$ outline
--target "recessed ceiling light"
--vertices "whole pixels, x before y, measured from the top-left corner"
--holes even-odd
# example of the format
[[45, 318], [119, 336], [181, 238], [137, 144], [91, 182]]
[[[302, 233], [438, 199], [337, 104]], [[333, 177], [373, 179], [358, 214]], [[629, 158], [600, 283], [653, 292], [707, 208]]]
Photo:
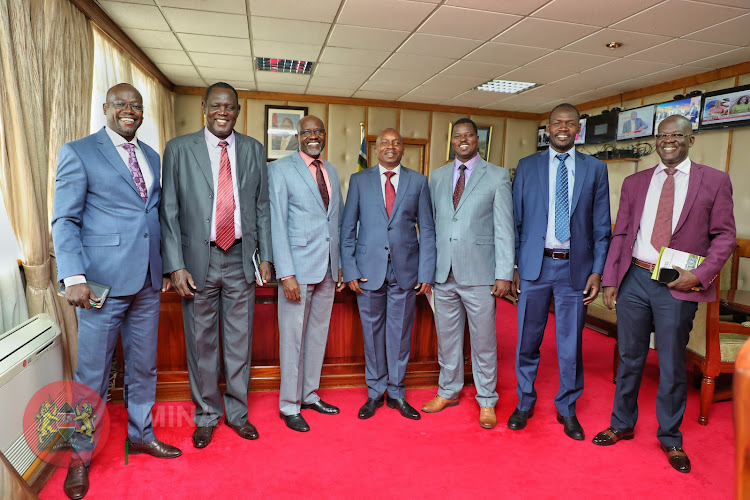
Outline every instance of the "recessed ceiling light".
[[537, 86], [539, 84], [528, 82], [524, 82], [501, 80], [496, 79], [487, 82], [475, 88], [479, 90], [497, 92], [517, 94]]
[[614, 50], [618, 48], [622, 47], [623, 44], [620, 42], [608, 42], [610, 43], [606, 43], [605, 46], [610, 49]]
[[256, 65], [258, 70], [263, 71], [267, 71], [300, 74], [310, 74], [313, 66], [313, 62], [287, 59], [256, 57]]

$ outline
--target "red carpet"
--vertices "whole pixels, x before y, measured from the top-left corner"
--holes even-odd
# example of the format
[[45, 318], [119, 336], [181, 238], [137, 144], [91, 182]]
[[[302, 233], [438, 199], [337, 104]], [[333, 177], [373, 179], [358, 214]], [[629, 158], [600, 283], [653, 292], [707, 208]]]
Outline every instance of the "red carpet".
[[[640, 416], [635, 438], [604, 449], [591, 444], [591, 437], [609, 425], [614, 389], [611, 378], [613, 340], [588, 329], [584, 334], [585, 389], [576, 407], [587, 437], [582, 443], [567, 438], [556, 421], [553, 400], [559, 386], [553, 325], [548, 325], [537, 383], [539, 401], [527, 428], [519, 432], [509, 431], [505, 424], [516, 404], [514, 362], [516, 339], [515, 307], [501, 299], [498, 303], [499, 372], [498, 426], [492, 430], [480, 429], [474, 387], [465, 388], [459, 405], [437, 414], [423, 414], [421, 421], [409, 421], [384, 405], [371, 420], [357, 420], [356, 413], [366, 398], [365, 388], [321, 390], [320, 397], [342, 409], [340, 416], [324, 416], [308, 410], [303, 412], [312, 430], [304, 435], [290, 431], [278, 417], [278, 393], [250, 394], [250, 419], [259, 429], [260, 440], [244, 441], [222, 423], [208, 448], [199, 451], [192, 447], [192, 402], [158, 403], [155, 410], [158, 438], [182, 448], [184, 456], [173, 460], [159, 460], [145, 455], [131, 456], [126, 467], [123, 457], [126, 422], [123, 405], [111, 405], [112, 429], [109, 443], [90, 469], [91, 488], [86, 498], [97, 499], [144, 498], [421, 498], [631, 498], [678, 498], [729, 499], [734, 495], [732, 405], [728, 402], [714, 404], [707, 428], [697, 424], [699, 392], [691, 387], [683, 426], [684, 446], [694, 469], [689, 475], [672, 470], [655, 436], [657, 426], [654, 407], [658, 370], [655, 351], [650, 354], [640, 395]], [[64, 470], [57, 470], [40, 494], [41, 499], [63, 499]], [[407, 398], [417, 409], [434, 395], [435, 389], [407, 390]]]

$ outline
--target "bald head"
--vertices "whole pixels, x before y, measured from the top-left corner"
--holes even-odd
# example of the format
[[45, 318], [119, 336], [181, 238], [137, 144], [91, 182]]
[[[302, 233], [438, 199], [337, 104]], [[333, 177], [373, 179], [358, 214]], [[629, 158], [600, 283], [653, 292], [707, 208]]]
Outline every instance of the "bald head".
[[662, 133], [662, 128], [672, 128], [676, 127], [683, 131], [684, 135], [688, 135], [692, 133], [692, 123], [689, 119], [684, 116], [680, 115], [672, 115], [663, 120], [659, 125], [659, 133]]
[[139, 91], [135, 87], [130, 84], [126, 83], [119, 83], [110, 88], [107, 92], [106, 97], [106, 101], [112, 101], [114, 95], [121, 91], [127, 91], [134, 92], [142, 103], [142, 97]]

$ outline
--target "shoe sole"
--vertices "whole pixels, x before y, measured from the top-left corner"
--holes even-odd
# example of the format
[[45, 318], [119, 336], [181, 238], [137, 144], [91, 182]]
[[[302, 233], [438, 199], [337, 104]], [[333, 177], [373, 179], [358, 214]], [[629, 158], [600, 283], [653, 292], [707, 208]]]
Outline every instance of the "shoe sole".
[[485, 429], [491, 429], [495, 428], [497, 424], [485, 424], [480, 422], [480, 426]]
[[424, 405], [421, 409], [421, 411], [425, 413], [437, 413], [449, 407], [454, 407], [458, 405], [460, 401], [455, 401], [450, 403], [449, 403], [438, 409], [434, 410], [427, 410]]

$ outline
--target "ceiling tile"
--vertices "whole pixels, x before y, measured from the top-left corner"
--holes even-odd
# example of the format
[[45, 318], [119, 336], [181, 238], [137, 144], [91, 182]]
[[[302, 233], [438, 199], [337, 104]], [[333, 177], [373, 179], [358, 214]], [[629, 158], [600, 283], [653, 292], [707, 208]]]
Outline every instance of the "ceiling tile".
[[374, 72], [373, 68], [358, 66], [351, 66], [338, 64], [324, 63], [319, 63], [314, 66], [314, 77], [320, 76], [328, 78], [367, 78]]
[[383, 66], [385, 68], [394, 69], [411, 70], [435, 74], [441, 71], [451, 64], [457, 61], [456, 59], [442, 58], [444, 57], [423, 56], [411, 54], [394, 53]]
[[468, 60], [491, 63], [518, 66], [528, 63], [553, 51], [549, 49], [506, 44], [494, 42], [488, 42], [464, 58]]
[[395, 100], [399, 98], [403, 93], [391, 93], [385, 92], [367, 91], [361, 90], [357, 92], [351, 97], [368, 99], [389, 100]]
[[529, 46], [557, 49], [578, 40], [599, 30], [597, 27], [542, 19], [526, 18], [493, 39], [494, 42], [498, 42]]
[[396, 82], [411, 86], [410, 89], [421, 84], [433, 76], [433, 74], [427, 74], [423, 71], [421, 72], [417, 71], [397, 70], [384, 68], [380, 68], [369, 78], [368, 82]]
[[350, 89], [353, 91], [358, 89], [367, 79], [367, 77], [355, 77], [351, 78], [331, 77], [327, 77], [315, 75], [310, 79], [310, 86], [344, 89]]
[[[608, 28], [595, 33], [589, 36], [565, 46], [565, 50], [608, 56], [623, 57], [667, 41], [671, 38], [652, 34], [637, 33], [632, 31], [617, 30]], [[620, 42], [622, 46], [614, 50], [605, 46], [610, 42]]]
[[324, 43], [330, 28], [330, 24], [295, 20], [291, 20], [252, 16], [251, 19], [251, 26], [254, 39], [262, 40], [279, 41], [293, 43], [312, 44], [321, 45]]
[[549, 83], [606, 63], [616, 58], [562, 51], [556, 51], [533, 62], [502, 75], [502, 79], [540, 83]]
[[750, 13], [744, 15], [685, 36], [685, 38], [710, 42], [727, 44], [741, 46], [746, 46], [750, 45], [750, 29], [747, 28], [750, 26]]
[[708, 69], [717, 69], [745, 62], [750, 61], [750, 48], [746, 47], [744, 48], [736, 49], [717, 56], [715, 56], [691, 62], [689, 65]]
[[288, 93], [304, 94], [306, 89], [306, 85], [283, 84], [275, 83], [265, 83], [257, 82], [257, 90], [265, 92]]
[[133, 42], [141, 48], [157, 48], [175, 50], [182, 50], [182, 47], [174, 33], [167, 31], [159, 31], [130, 28], [123, 29]]
[[384, 28], [390, 29], [412, 31], [434, 10], [436, 6], [427, 3], [411, 2], [399, 0], [347, 0], [340, 12], [338, 19], [338, 23], [351, 25]]
[[200, 11], [171, 8], [161, 8], [164, 16], [170, 24], [173, 31], [180, 33], [187, 33], [204, 34], [215, 33], [223, 36], [243, 38], [248, 37], [248, 31], [246, 15], [242, 15]]
[[432, 95], [442, 95], [447, 94], [451, 97], [456, 95], [473, 89], [480, 84], [485, 83], [483, 79], [445, 74], [441, 74], [434, 77], [420, 86], [421, 92]]
[[406, 38], [410, 33], [406, 31], [391, 30], [376, 28], [336, 24], [333, 28], [327, 43], [328, 46], [367, 49], [376, 48], [383, 51], [391, 51], [396, 49]]
[[346, 97], [350, 97], [354, 90], [343, 89], [328, 87], [325, 86], [321, 87], [311, 85], [307, 87], [306, 93], [308, 95], [320, 95], [329, 96]]
[[648, 9], [613, 25], [614, 28], [647, 33], [657, 33], [669, 36], [679, 37], [695, 31], [739, 16], [747, 12], [735, 8], [699, 3], [686, 0], [668, 0], [658, 5]]
[[295, 0], [250, 0], [250, 12], [252, 16], [257, 16], [272, 17], [286, 19], [295, 19], [311, 21], [331, 23], [334, 19], [342, 0], [316, 0], [313, 5]]
[[[438, 8], [423, 25], [419, 28], [418, 32], [437, 34], [482, 40], [489, 40], [521, 19], [521, 16], [486, 11], [472, 10], [463, 8], [447, 6], [444, 5]], [[462, 20], [457, 23], [457, 19]]]
[[431, 34], [415, 33], [398, 49], [398, 53], [403, 53], [425, 55], [430, 55], [439, 54], [444, 57], [461, 58], [478, 47], [483, 42], [475, 40]]
[[501, 74], [505, 73], [514, 68], [514, 66], [488, 63], [464, 60], [460, 60], [449, 67], [442, 71], [442, 73], [461, 76], [479, 77], [488, 80], [493, 79]]
[[313, 45], [290, 43], [256, 40], [252, 41], [254, 57], [265, 57], [280, 58], [309, 61], [316, 61], [320, 53], [322, 45]]
[[198, 79], [200, 77], [194, 66], [190, 65], [188, 66], [184, 65], [164, 64], [157, 64], [158, 68], [172, 81], [174, 82], [174, 78], [182, 77]]
[[157, 64], [162, 63], [184, 65], [191, 65], [192, 63], [188, 57], [184, 50], [173, 50], [149, 48], [143, 48], [143, 52], [148, 56], [151, 61]]
[[172, 77], [169, 77], [170, 80], [174, 85], [190, 87], [205, 87], [208, 85], [200, 78], [193, 78], [187, 77], [176, 76]]
[[198, 66], [198, 71], [205, 80], [213, 82], [218, 81], [225, 81], [232, 80], [236, 81], [253, 82], [254, 78], [252, 69], [233, 69], [225, 68], [203, 67]]
[[417, 85], [411, 84], [407, 84], [402, 82], [388, 81], [367, 81], [359, 88], [362, 90], [393, 93], [399, 93], [404, 94], [412, 89]]
[[216, 54], [209, 54], [197, 52], [190, 52], [189, 55], [195, 65], [201, 67], [205, 67], [235, 69], [251, 69], [253, 66], [252, 58], [243, 56], [239, 56]]
[[689, 63], [701, 59], [722, 54], [734, 49], [734, 46], [682, 39], [675, 39], [665, 43], [629, 56], [625, 59], [634, 59], [647, 61], [668, 63], [676, 65]]
[[180, 33], [177, 36], [187, 51], [191, 51], [207, 53], [246, 56], [251, 56], [249, 39], [233, 38], [215, 36]]
[[618, 2], [595, 0], [554, 0], [534, 13], [532, 17], [574, 22], [584, 21], [588, 24], [605, 27], [624, 19], [644, 9], [659, 3], [664, 0], [630, 0]]
[[409, 102], [429, 104], [439, 104], [445, 100], [445, 97], [439, 96], [429, 96], [416, 93], [409, 93], [399, 98], [398, 101], [405, 102]]
[[575, 75], [570, 78], [581, 78], [582, 85], [579, 90], [584, 91], [588, 89], [602, 87], [634, 78], [636, 78], [668, 68], [673, 65], [663, 63], [626, 59], [619, 59], [595, 68]]
[[481, 107], [492, 103], [497, 102], [499, 94], [494, 92], [481, 91], [477, 90], [471, 90], [447, 100], [442, 104], [454, 106]]
[[549, 1], [550, 0], [520, 0], [508, 1], [486, 0], [447, 0], [445, 5], [449, 5], [481, 10], [512, 14], [527, 15], [531, 13]]
[[288, 85], [306, 86], [310, 80], [310, 76], [306, 75], [265, 71], [256, 71], [256, 81], [259, 83], [270, 83]]
[[224, 82], [229, 84], [235, 88], [235, 90], [245, 90], [252, 91], [256, 90], [256, 84], [252, 81], [243, 81], [231, 80], [227, 80]]
[[710, 3], [717, 4], [721, 5], [739, 7], [743, 8], [750, 9], [747, 0], [702, 0]]
[[221, 12], [235, 14], [245, 14], [245, 0], [223, 0], [219, 1], [213, 0], [157, 0], [162, 7], [175, 7], [183, 9], [190, 9], [214, 12]]
[[639, 77], [628, 82], [635, 83], [636, 88], [642, 88], [675, 80], [700, 73], [704, 71], [703, 69], [693, 66], [675, 66], [667, 69]]
[[323, 51], [320, 57], [320, 62], [339, 64], [365, 66], [374, 68], [380, 66], [390, 54], [390, 52], [385, 52], [369, 50], [344, 48], [338, 47], [326, 47]]
[[160, 11], [155, 5], [126, 4], [118, 2], [99, 0], [98, 3], [106, 13], [116, 24], [122, 28], [136, 28], [146, 30], [170, 31], [170, 27], [165, 20]]

